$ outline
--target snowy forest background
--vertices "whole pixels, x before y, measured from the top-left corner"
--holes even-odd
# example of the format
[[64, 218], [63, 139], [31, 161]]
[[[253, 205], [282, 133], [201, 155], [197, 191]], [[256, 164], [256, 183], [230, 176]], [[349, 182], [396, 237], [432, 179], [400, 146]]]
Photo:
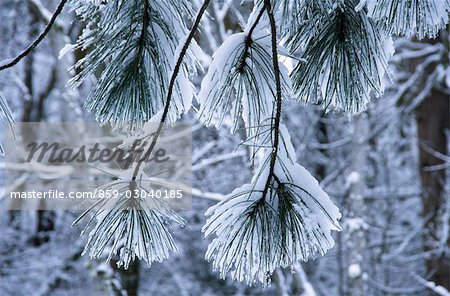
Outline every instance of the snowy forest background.
[[[197, 119], [193, 110], [180, 120], [193, 125], [193, 210], [180, 213], [187, 222], [185, 227], [175, 226], [174, 236], [180, 250], [162, 262], [154, 262], [150, 268], [136, 260], [127, 271], [117, 268], [113, 259], [110, 264], [81, 255], [87, 238], [79, 236], [83, 225], [70, 226], [80, 213], [67, 211], [43, 212], [21, 211], [10, 213], [0, 204], [0, 295], [162, 295], [449, 295], [450, 283], [450, 177], [448, 173], [450, 162], [449, 144], [450, 96], [450, 34], [448, 27], [440, 30], [436, 38], [394, 37], [395, 55], [389, 60], [394, 79], [385, 78], [386, 88], [382, 98], [374, 98], [363, 113], [352, 116], [332, 112], [326, 113], [319, 106], [294, 101], [284, 102], [283, 122], [289, 129], [299, 162], [317, 179], [342, 213], [341, 232], [333, 232], [335, 246], [325, 255], [286, 269], [277, 269], [272, 278], [272, 285], [265, 288], [258, 284], [250, 286], [221, 277], [204, 258], [209, 239], [204, 239], [201, 229], [205, 223], [205, 210], [252, 178], [252, 168], [248, 165], [251, 152], [240, 144], [246, 137], [241, 132], [231, 135], [229, 125], [222, 129], [206, 128]], [[83, 51], [61, 52], [66, 44], [74, 44], [82, 32], [83, 22], [75, 21], [74, 13], [65, 10], [42, 43], [16, 66], [0, 73], [0, 86], [17, 122], [93, 121], [93, 116], [82, 107], [92, 85], [88, 80], [75, 90], [66, 88], [67, 81], [75, 74], [66, 70], [83, 57]], [[12, 57], [28, 46], [45, 27], [59, 2], [52, 0], [0, 0], [0, 60]], [[252, 1], [215, 0], [210, 4], [196, 39], [203, 52], [200, 61], [205, 68], [210, 64], [212, 55], [228, 36], [241, 31], [253, 7]], [[31, 169], [19, 168], [22, 177], [13, 185], [22, 188], [40, 186], [40, 181], [26, 182]], [[198, 87], [204, 73], [200, 73], [193, 82]], [[196, 7], [201, 7], [201, 1], [195, 0]], [[290, 60], [282, 60], [288, 68]]]

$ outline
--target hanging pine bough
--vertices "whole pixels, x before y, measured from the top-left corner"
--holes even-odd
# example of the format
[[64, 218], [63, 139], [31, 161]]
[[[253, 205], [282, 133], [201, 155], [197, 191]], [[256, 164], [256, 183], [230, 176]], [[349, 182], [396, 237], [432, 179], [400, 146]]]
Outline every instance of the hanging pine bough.
[[[165, 203], [159, 199], [146, 199], [139, 196], [138, 192], [152, 192], [152, 183], [143, 171], [142, 164], [151, 154], [157, 142], [169, 113], [174, 91], [180, 91], [177, 87], [177, 76], [183, 72], [183, 60], [190, 55], [189, 47], [193, 45], [193, 38], [208, 5], [210, 0], [205, 0], [187, 37], [182, 39], [179, 49], [176, 53], [176, 60], [168, 83], [165, 103], [163, 109], [149, 120], [154, 122], [158, 121], [160, 125], [149, 135], [145, 135], [147, 141], [143, 143], [141, 147], [144, 152], [141, 160], [137, 161], [115, 181], [100, 187], [94, 192], [103, 192], [108, 189], [112, 192], [118, 192], [119, 200], [113, 199], [101, 199], [75, 221], [77, 223], [90, 212], [95, 212], [87, 225], [84, 232], [93, 227], [89, 235], [89, 239], [84, 251], [94, 258], [101, 258], [105, 250], [112, 242], [112, 247], [109, 252], [108, 260], [115, 254], [119, 254], [118, 266], [127, 269], [130, 263], [137, 257], [146, 261], [149, 267], [153, 261], [161, 261], [168, 258], [170, 252], [178, 250], [166, 222], [170, 220], [183, 225], [184, 221]], [[127, 193], [134, 194], [130, 197]]]
[[[100, 71], [99, 78], [85, 104], [87, 110], [95, 113], [96, 119], [102, 123], [110, 123], [114, 127], [132, 132], [138, 129], [164, 107], [164, 100], [179, 42], [187, 33], [184, 18], [192, 16], [191, 8], [186, 1], [176, 1], [123, 0], [119, 1], [109, 1], [105, 4], [97, 3], [73, 1], [74, 10], [87, 22], [87, 26], [74, 49], [89, 50], [85, 57], [78, 62], [72, 69], [81, 71], [70, 82], [72, 86], [78, 86], [90, 76]], [[190, 59], [193, 55], [189, 54], [177, 79], [176, 90], [168, 117], [168, 121], [173, 123], [182, 112], [190, 109], [194, 89], [189, 81], [189, 72], [194, 70], [196, 64]]]
[[[177, 249], [165, 220], [171, 220], [184, 225], [183, 220], [165, 204], [157, 199], [148, 201], [137, 196], [128, 198], [126, 192], [139, 192], [144, 190], [150, 193], [151, 185], [144, 186], [140, 184], [141, 180], [150, 180], [141, 170], [142, 160], [135, 164], [125, 173], [118, 180], [104, 186], [100, 189], [116, 190], [122, 198], [118, 201], [109, 199], [101, 200], [77, 219], [76, 223], [88, 213], [96, 210], [85, 230], [95, 225], [89, 236], [89, 239], [84, 252], [89, 252], [92, 258], [102, 257], [105, 248], [113, 243], [108, 259], [114, 254], [119, 253], [120, 259], [117, 266], [127, 268], [129, 264], [135, 257], [146, 260], [149, 266], [155, 260], [160, 261], [167, 258], [170, 251], [176, 251]], [[209, 1], [205, 1], [188, 36], [182, 41], [180, 50], [176, 54], [176, 61], [173, 72], [170, 76], [170, 81], [167, 88], [167, 99], [162, 110], [152, 119], [159, 118], [160, 124], [153, 136], [151, 144], [144, 144], [144, 160], [148, 157], [157, 141], [164, 123], [169, 116], [169, 110], [173, 92], [176, 87], [176, 80], [178, 75], [183, 72], [183, 59], [189, 55], [188, 50], [198, 26], [202, 15], [205, 11]]]
[[[280, 146], [278, 151], [274, 174], [270, 176], [269, 165], [273, 152], [266, 153], [251, 184], [247, 184], [235, 190], [223, 201], [209, 209], [206, 213], [209, 217], [203, 230], [208, 238], [213, 235], [217, 236], [209, 246], [206, 256], [207, 260], [213, 261], [214, 268], [219, 270], [223, 278], [231, 269], [233, 279], [246, 282], [251, 285], [258, 281], [266, 285], [270, 283], [272, 273], [276, 268], [292, 266], [300, 260], [306, 261], [317, 254], [322, 255], [335, 244], [330, 231], [340, 229], [338, 222], [341, 216], [338, 209], [331, 201], [315, 179], [301, 166], [293, 162], [295, 158], [295, 153], [286, 129], [282, 125]], [[267, 192], [264, 191], [268, 177], [270, 182]], [[270, 137], [266, 137], [266, 141], [270, 141]], [[271, 143], [261, 143], [265, 146]]]
[[413, 36], [414, 35], [420, 39], [427, 38], [434, 38], [437, 34], [439, 30], [445, 27], [449, 20], [450, 6], [450, 0], [367, 0], [361, 2], [357, 8], [362, 8], [367, 1], [368, 15], [378, 21], [381, 25], [389, 34]]
[[[231, 132], [233, 133], [238, 129], [241, 116], [249, 136], [255, 136], [263, 119], [271, 115], [273, 102], [275, 94], [275, 85], [273, 67], [271, 63], [271, 51], [270, 36], [267, 30], [252, 31], [256, 27], [249, 27], [245, 32], [235, 34], [227, 38], [220, 48], [214, 53], [213, 60], [206, 75], [203, 79], [198, 97], [201, 105], [199, 113], [200, 120], [208, 126], [213, 125], [219, 128], [227, 117], [231, 115], [232, 125]], [[283, 72], [283, 94], [290, 94], [290, 80], [286, 69], [281, 65]]]
[[[134, 190], [150, 192], [152, 188], [148, 188], [148, 182], [131, 181], [129, 176], [124, 175], [120, 179], [98, 188], [100, 190], [116, 190], [121, 197], [117, 199], [102, 199], [77, 219], [72, 225], [76, 224], [88, 213], [93, 213], [82, 234], [89, 232], [88, 241], [82, 255], [88, 253], [92, 259], [99, 259], [104, 257], [104, 253], [108, 251], [108, 262], [114, 254], [119, 256], [118, 266], [128, 269], [130, 262], [134, 261], [136, 257], [141, 260], [145, 260], [149, 267], [154, 260], [159, 262], [168, 258], [170, 253], [178, 250], [171, 233], [168, 221], [172, 221], [184, 226], [184, 220], [168, 207], [161, 199], [127, 198], [127, 192], [135, 192]], [[148, 177], [142, 174], [138, 180], [148, 180]]]
[[[213, 262], [213, 267], [220, 270], [221, 276], [225, 277], [231, 269], [233, 279], [243, 281], [250, 285], [258, 281], [265, 285], [270, 284], [271, 276], [277, 267], [293, 266], [298, 260], [305, 260], [318, 254], [324, 254], [334, 243], [330, 233], [332, 229], [338, 230], [339, 211], [320, 187], [317, 181], [302, 167], [293, 162], [294, 151], [286, 128], [281, 125], [282, 92], [281, 73], [278, 61], [278, 51], [276, 25], [272, 6], [269, 1], [265, 1], [261, 8], [256, 5], [255, 11], [267, 11], [270, 27], [270, 56], [273, 71], [272, 78], [275, 83], [272, 93], [276, 107], [270, 112], [271, 116], [261, 121], [258, 137], [259, 144], [266, 153], [251, 183], [235, 190], [223, 201], [209, 209], [206, 214], [209, 217], [203, 229], [207, 237], [214, 235], [217, 236], [208, 247], [206, 259]], [[270, 125], [264, 125], [265, 121], [270, 121]]]
[[[5, 123], [10, 125], [10, 124], [14, 123], [14, 120], [10, 109], [6, 101], [2, 92], [0, 90], [0, 120]], [[4, 155], [4, 151], [3, 147], [0, 142], [0, 155]]]
[[383, 35], [378, 29], [373, 20], [369, 19], [363, 11], [356, 12], [354, 8], [357, 3], [352, 0], [337, 6], [330, 12], [323, 16], [317, 34], [311, 38], [307, 45], [303, 57], [308, 61], [304, 63], [299, 63], [291, 74], [295, 95], [299, 100], [317, 102], [326, 110], [342, 110], [347, 113], [354, 114], [363, 111], [370, 100], [371, 91], [378, 97], [382, 95], [384, 89], [383, 80], [384, 75], [388, 69], [388, 59], [393, 53], [391, 39]]

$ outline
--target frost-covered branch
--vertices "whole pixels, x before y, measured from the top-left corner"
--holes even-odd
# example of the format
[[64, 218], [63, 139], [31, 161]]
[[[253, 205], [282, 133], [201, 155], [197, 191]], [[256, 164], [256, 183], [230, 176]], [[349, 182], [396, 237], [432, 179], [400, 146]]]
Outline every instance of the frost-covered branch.
[[[111, 1], [105, 4], [87, 3], [80, 1], [74, 2], [74, 10], [88, 23], [73, 50], [84, 50], [92, 48], [72, 69], [80, 71], [69, 83], [76, 87], [96, 73], [101, 72], [98, 80], [85, 103], [87, 110], [94, 112], [97, 120], [103, 123], [109, 123], [114, 127], [130, 132], [135, 132], [141, 129], [144, 123], [150, 120], [165, 108], [165, 97], [168, 91], [170, 77], [173, 70], [173, 61], [176, 57], [179, 43], [187, 33], [185, 22], [185, 16], [189, 17], [193, 14], [189, 3], [170, 0], [161, 2], [145, 0], [128, 0], [124, 1]], [[174, 88], [173, 100], [167, 115], [169, 123], [174, 123], [180, 115], [190, 109], [193, 95], [193, 87], [189, 79], [189, 74], [197, 65], [194, 60], [186, 59], [180, 68]]]
[[160, 122], [158, 128], [154, 134], [151, 144], [145, 152], [142, 161], [138, 162], [134, 170], [133, 174], [132, 181], [135, 181], [138, 176], [141, 167], [144, 162], [151, 154], [157, 142], [167, 118], [171, 104], [172, 97], [176, 82], [177, 77], [181, 69], [185, 56], [197, 30], [204, 13], [206, 10], [211, 0], [205, 0], [198, 13], [190, 32], [185, 41], [177, 58], [175, 66], [171, 76], [166, 97], [164, 109], [161, 116]]
[[[170, 220], [180, 224], [184, 224], [184, 220], [168, 207], [166, 203], [159, 201], [150, 201], [132, 196], [131, 199], [122, 198], [117, 201], [100, 201], [74, 221], [74, 225], [90, 212], [95, 213], [86, 226], [85, 231], [91, 230], [84, 253], [89, 253], [92, 258], [101, 258], [105, 249], [112, 240], [113, 244], [109, 252], [108, 260], [119, 251], [118, 267], [122, 266], [126, 269], [135, 258], [144, 259], [149, 266], [154, 261], [160, 261], [167, 258], [171, 251], [176, 251], [177, 247], [167, 224], [165, 220]], [[152, 135], [152, 140], [149, 146], [145, 148], [143, 156], [133, 167], [126, 171], [116, 180], [100, 187], [100, 188], [116, 190], [125, 196], [125, 191], [136, 195], [136, 190], [148, 191], [148, 183], [153, 184], [151, 180], [142, 171], [142, 165], [151, 154], [159, 138], [169, 116], [170, 107], [173, 99], [173, 93], [177, 86], [177, 77], [183, 69], [184, 60], [201, 20], [210, 0], [205, 0], [186, 39], [182, 43], [179, 53], [175, 55], [176, 61], [167, 88], [167, 92], [164, 109], [160, 111], [158, 116], [151, 118], [159, 121], [158, 127]], [[145, 32], [141, 32], [140, 36], [145, 36]]]
[[361, 9], [366, 1], [367, 3], [368, 15], [381, 23], [383, 27], [389, 34], [404, 35], [410, 36], [415, 35], [420, 39], [427, 37], [432, 38], [436, 36], [439, 30], [445, 27], [449, 20], [450, 4], [450, 0], [431, 0], [415, 1], [393, 0], [363, 0], [357, 8]]
[[355, 11], [356, 0], [338, 2], [335, 6], [330, 3], [327, 9], [316, 9], [312, 12], [318, 17], [322, 17], [319, 23], [316, 18], [305, 22], [304, 26], [308, 26], [312, 22], [316, 29], [312, 30], [306, 29], [298, 31], [288, 37], [297, 40], [302, 40], [299, 44], [292, 45], [290, 50], [296, 50], [300, 47], [304, 48], [303, 58], [307, 60], [307, 63], [299, 63], [292, 72], [293, 88], [297, 99], [308, 102], [319, 103], [324, 109], [342, 111], [353, 114], [363, 111], [370, 100], [372, 91], [377, 97], [382, 96], [384, 89], [383, 81], [385, 73], [389, 71], [388, 59], [393, 53], [392, 40], [381, 31], [374, 20], [369, 18], [364, 11]]
[[426, 288], [440, 296], [450, 296], [450, 292], [448, 290], [441, 286], [435, 284], [434, 282], [428, 281], [415, 274], [413, 274], [413, 276], [418, 282], [426, 287]]
[[[283, 77], [278, 60], [277, 26], [271, 2], [266, 0], [262, 8], [267, 12], [270, 30], [269, 59], [265, 64], [271, 64], [268, 79], [261, 81], [260, 87], [268, 87], [275, 106], [267, 119], [255, 119], [257, 130], [258, 145], [264, 153], [261, 162], [251, 183], [235, 190], [222, 201], [207, 211], [208, 220], [203, 229], [205, 236], [216, 236], [208, 248], [206, 259], [212, 261], [214, 269], [219, 269], [223, 278], [231, 270], [234, 279], [252, 284], [258, 281], [265, 285], [270, 284], [271, 276], [276, 268], [292, 266], [299, 260], [306, 260], [317, 253], [324, 254], [334, 243], [329, 231], [339, 229], [338, 222], [340, 215], [338, 210], [333, 204], [314, 178], [302, 167], [293, 161], [295, 154], [287, 130], [281, 123], [281, 113], [283, 92], [282, 81]], [[244, 55], [245, 60], [241, 60], [241, 64], [231, 63], [238, 68], [242, 64], [246, 67], [249, 56]], [[235, 72], [225, 71], [223, 81]], [[226, 59], [229, 54], [219, 55], [216, 59]], [[213, 75], [220, 75], [220, 67], [216, 68]], [[249, 73], [254, 73], [258, 68], [249, 67]], [[256, 5], [255, 9], [260, 15], [260, 6]], [[207, 99], [202, 102], [213, 106]], [[244, 117], [247, 127], [249, 127], [249, 121]], [[235, 86], [224, 84], [231, 88]]]

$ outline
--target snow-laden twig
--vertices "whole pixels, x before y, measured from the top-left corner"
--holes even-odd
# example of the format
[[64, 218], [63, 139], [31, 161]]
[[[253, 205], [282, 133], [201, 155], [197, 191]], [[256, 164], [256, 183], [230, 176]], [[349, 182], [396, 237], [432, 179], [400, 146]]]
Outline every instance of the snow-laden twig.
[[432, 291], [438, 295], [441, 296], [450, 296], [450, 292], [446, 289], [443, 287], [439, 285], [436, 285], [434, 282], [428, 281], [425, 279], [424, 279], [416, 274], [411, 275], [421, 284], [423, 285], [431, 291]]
[[213, 142], [209, 142], [203, 147], [198, 150], [194, 151], [192, 158], [192, 163], [194, 164], [202, 157], [206, 154], [212, 149], [218, 145], [217, 141], [211, 141]]
[[424, 142], [419, 143], [419, 144], [421, 148], [434, 157], [442, 161], [446, 162], [450, 162], [450, 156], [448, 155], [446, 155], [438, 151], [437, 151], [428, 145]]
[[[104, 251], [112, 241], [113, 245], [109, 252], [108, 261], [115, 254], [119, 254], [118, 266], [127, 269], [131, 261], [137, 258], [145, 260], [149, 266], [154, 261], [161, 261], [168, 258], [170, 252], [178, 250], [170, 229], [167, 224], [167, 219], [183, 225], [185, 221], [169, 208], [168, 204], [163, 201], [136, 198], [136, 191], [150, 191], [157, 180], [148, 177], [142, 171], [142, 167], [153, 151], [164, 127], [168, 118], [173, 94], [176, 89], [177, 76], [182, 70], [184, 60], [201, 20], [210, 0], [205, 0], [196, 17], [188, 36], [182, 41], [180, 50], [175, 56], [176, 62], [170, 77], [164, 108], [150, 120], [159, 122], [158, 127], [153, 129], [151, 143], [143, 146], [144, 151], [142, 159], [134, 163], [132, 167], [122, 173], [118, 179], [98, 188], [103, 189], [116, 190], [121, 193], [119, 200], [100, 200], [78, 218], [73, 224], [77, 223], [89, 213], [94, 212], [93, 216], [89, 221], [83, 233], [89, 231], [89, 238], [83, 253], [88, 253], [93, 258], [102, 258]], [[133, 196], [126, 198], [126, 192], [131, 192]]]

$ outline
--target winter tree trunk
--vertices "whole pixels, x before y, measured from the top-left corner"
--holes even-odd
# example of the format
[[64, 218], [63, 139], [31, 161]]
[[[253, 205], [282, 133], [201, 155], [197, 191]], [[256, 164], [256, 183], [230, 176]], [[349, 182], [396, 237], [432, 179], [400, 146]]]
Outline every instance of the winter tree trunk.
[[117, 267], [117, 260], [111, 260], [110, 264], [115, 273], [119, 275], [120, 284], [122, 289], [125, 291], [127, 296], [137, 296], [139, 288], [139, 274], [140, 264], [138, 260], [130, 262], [129, 268], [127, 269]]
[[[445, 168], [432, 169], [432, 167], [444, 163], [438, 155], [448, 155], [446, 134], [450, 125], [449, 121], [450, 115], [450, 100], [448, 94], [434, 87], [428, 98], [423, 101], [416, 111], [416, 117], [418, 129], [419, 147], [420, 174], [422, 186], [423, 217], [427, 220], [424, 229], [423, 237], [424, 243], [424, 250], [426, 255], [426, 268], [431, 281], [448, 289], [450, 288], [450, 259], [442, 254], [434, 254], [433, 250], [437, 250], [440, 239], [440, 217], [445, 207], [445, 186], [446, 172]], [[450, 241], [447, 240], [447, 245], [450, 246]]]
[[[22, 122], [38, 122], [44, 119], [43, 111], [44, 107], [44, 102], [51, 90], [54, 86], [52, 80], [57, 79], [53, 73], [48, 86], [50, 89], [45, 93], [39, 94], [35, 88], [33, 75], [34, 71], [34, 64], [33, 53], [31, 53], [25, 64], [25, 80], [24, 82], [27, 87], [29, 94], [29, 98], [24, 103], [22, 119]], [[32, 240], [33, 244], [38, 246], [49, 241], [48, 231], [49, 232], [54, 230], [54, 222], [56, 215], [54, 211], [42, 210], [40, 209], [45, 208], [45, 200], [40, 200], [40, 208], [37, 212], [36, 230]], [[39, 33], [39, 19], [33, 7], [33, 3], [29, 3], [29, 10], [31, 17], [29, 40], [33, 40]], [[25, 137], [35, 137], [35, 135], [28, 135]]]
[[355, 128], [352, 141], [353, 147], [352, 151], [353, 155], [351, 166], [352, 170], [347, 180], [348, 186], [348, 213], [344, 231], [347, 232], [347, 247], [349, 255], [348, 276], [348, 295], [355, 296], [366, 295], [366, 289], [363, 274], [363, 265], [364, 251], [366, 248], [366, 242], [364, 230], [364, 215], [365, 211], [364, 196], [363, 197], [365, 187], [364, 180], [366, 165], [366, 160], [368, 156], [366, 140], [368, 133], [368, 122], [366, 114], [362, 114], [355, 119]]

